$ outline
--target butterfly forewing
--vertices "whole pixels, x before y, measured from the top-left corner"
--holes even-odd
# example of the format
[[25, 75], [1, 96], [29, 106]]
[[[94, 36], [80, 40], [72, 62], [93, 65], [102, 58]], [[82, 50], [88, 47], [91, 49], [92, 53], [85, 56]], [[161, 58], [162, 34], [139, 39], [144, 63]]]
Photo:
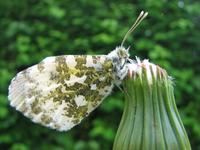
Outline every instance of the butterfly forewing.
[[9, 98], [11, 105], [28, 117], [33, 121], [52, 128], [57, 129], [61, 131], [68, 130], [78, 123], [99, 105], [102, 101], [111, 91], [113, 87], [113, 66], [112, 61], [108, 60], [105, 55], [94, 56], [78, 55], [63, 55], [65, 56], [48, 57], [42, 61], [38, 64], [31, 67], [17, 74], [17, 76], [13, 79], [9, 88]]

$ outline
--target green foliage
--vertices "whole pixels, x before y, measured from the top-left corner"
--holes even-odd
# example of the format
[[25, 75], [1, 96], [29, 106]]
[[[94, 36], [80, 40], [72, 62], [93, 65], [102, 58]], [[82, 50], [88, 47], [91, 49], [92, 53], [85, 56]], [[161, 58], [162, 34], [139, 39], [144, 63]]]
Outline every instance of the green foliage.
[[31, 122], [8, 105], [7, 93], [9, 84], [12, 77], [18, 72], [40, 61], [47, 56], [67, 54], [105, 54], [119, 45], [125, 33], [141, 10], [145, 10], [149, 12], [149, 16], [147, 18], [134, 33], [134, 36], [129, 37], [125, 44], [127, 46], [131, 45], [131, 55], [134, 59], [135, 54], [142, 58], [148, 58], [153, 62], [160, 65], [167, 70], [169, 74], [175, 78], [175, 94], [180, 114], [185, 125], [193, 149], [200, 149], [200, 121], [199, 117], [200, 105], [200, 77], [199, 60], [200, 52], [200, 33], [199, 25], [200, 3], [197, 1], [155, 1], [151, 0], [135, 1], [128, 0], [122, 1], [114, 0], [110, 1], [94, 0], [61, 1], [51, 0], [23, 0], [19, 1], [15, 0], [0, 0], [0, 7], [0, 76], [0, 149], [23, 150], [33, 149], [44, 150], [49, 149], [62, 150], [66, 149], [73, 150], [81, 150], [90, 149], [94, 150], [105, 149], [111, 149], [116, 131], [119, 123], [123, 108], [123, 97], [117, 89], [106, 99], [102, 105], [78, 126], [66, 133], [62, 133], [42, 127]]

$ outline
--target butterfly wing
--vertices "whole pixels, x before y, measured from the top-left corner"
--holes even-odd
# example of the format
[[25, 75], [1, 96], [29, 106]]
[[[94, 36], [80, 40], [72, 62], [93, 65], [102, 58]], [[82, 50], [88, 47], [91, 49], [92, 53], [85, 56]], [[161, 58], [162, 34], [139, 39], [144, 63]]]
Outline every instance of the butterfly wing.
[[63, 55], [65, 56], [48, 57], [42, 61], [38, 64], [31, 67], [17, 74], [15, 78], [13, 78], [9, 87], [9, 96], [10, 104], [29, 118], [34, 122], [39, 123], [45, 126], [62, 131], [65, 131], [70, 129], [77, 124], [99, 105], [102, 101], [111, 91], [113, 87], [113, 78], [112, 61], [108, 60], [105, 55], [94, 56], [78, 55]]

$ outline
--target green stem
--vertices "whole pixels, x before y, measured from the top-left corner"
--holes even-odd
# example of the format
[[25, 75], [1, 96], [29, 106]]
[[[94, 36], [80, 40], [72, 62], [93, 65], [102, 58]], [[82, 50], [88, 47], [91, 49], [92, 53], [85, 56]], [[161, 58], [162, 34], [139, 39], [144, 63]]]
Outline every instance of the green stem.
[[[189, 141], [185, 130], [177, 110], [174, 97], [173, 84], [164, 70], [157, 66], [146, 61], [145, 61], [137, 65], [138, 68], [137, 71], [132, 71], [133, 75], [129, 74], [127, 78], [123, 82], [124, 91], [125, 95], [125, 106], [123, 114], [122, 119], [119, 126], [114, 143], [113, 150], [178, 150], [189, 150], [191, 149]], [[130, 65], [129, 71], [133, 70]]]

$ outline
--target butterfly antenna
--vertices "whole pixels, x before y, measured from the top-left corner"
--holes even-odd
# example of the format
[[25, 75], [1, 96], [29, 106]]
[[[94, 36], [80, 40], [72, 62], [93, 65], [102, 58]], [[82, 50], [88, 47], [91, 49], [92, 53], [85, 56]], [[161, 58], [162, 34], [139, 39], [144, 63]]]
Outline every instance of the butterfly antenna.
[[148, 12], [141, 11], [140, 15], [138, 17], [131, 27], [127, 32], [124, 37], [122, 41], [121, 45], [122, 47], [127, 38], [135, 29], [141, 22], [148, 14]]

